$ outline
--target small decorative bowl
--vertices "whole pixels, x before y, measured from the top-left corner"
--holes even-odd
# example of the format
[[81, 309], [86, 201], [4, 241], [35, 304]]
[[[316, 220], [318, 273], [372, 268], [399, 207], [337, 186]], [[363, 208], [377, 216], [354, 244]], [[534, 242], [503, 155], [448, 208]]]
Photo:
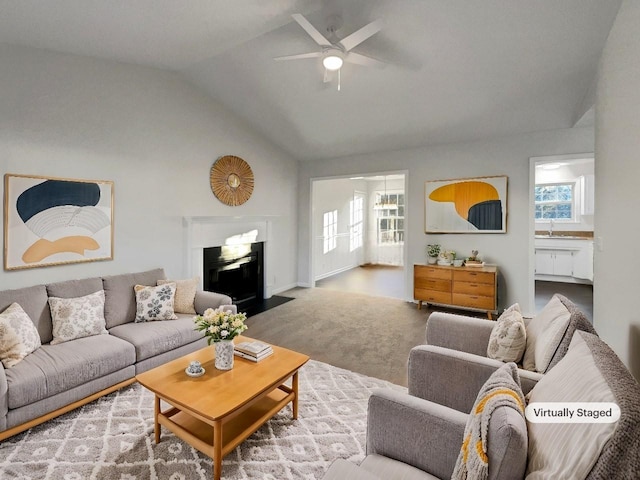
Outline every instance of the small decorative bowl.
[[463, 266], [464, 260], [460, 259], [455, 259], [453, 262], [454, 267], [459, 267]]

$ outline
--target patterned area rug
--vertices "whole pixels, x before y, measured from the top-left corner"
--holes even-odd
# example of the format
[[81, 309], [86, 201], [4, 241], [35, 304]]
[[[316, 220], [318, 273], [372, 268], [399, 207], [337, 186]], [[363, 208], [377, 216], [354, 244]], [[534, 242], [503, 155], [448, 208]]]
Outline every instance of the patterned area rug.
[[[154, 444], [153, 422], [153, 395], [137, 383], [0, 443], [0, 479], [82, 480], [86, 479], [133, 480], [184, 480], [212, 478], [212, 461], [163, 428], [161, 443]], [[371, 391], [376, 388], [407, 390], [400, 386], [314, 361], [310, 361], [300, 370], [299, 383], [300, 399], [298, 421], [292, 421], [290, 405], [223, 459], [222, 477], [226, 480], [247, 479], [281, 480], [288, 479], [319, 480], [335, 458], [343, 458], [356, 462], [364, 459], [367, 405]]]

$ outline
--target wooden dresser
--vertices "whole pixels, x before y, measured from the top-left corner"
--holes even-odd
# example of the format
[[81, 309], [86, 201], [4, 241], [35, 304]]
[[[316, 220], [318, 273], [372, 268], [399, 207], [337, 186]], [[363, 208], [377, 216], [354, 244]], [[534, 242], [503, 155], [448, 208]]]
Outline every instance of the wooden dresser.
[[430, 265], [416, 265], [414, 267], [414, 297], [418, 302], [418, 308], [422, 308], [422, 303], [440, 305], [477, 311], [485, 311], [489, 319], [492, 319], [492, 315], [497, 313], [497, 267], [493, 266], [475, 267], [461, 267]]

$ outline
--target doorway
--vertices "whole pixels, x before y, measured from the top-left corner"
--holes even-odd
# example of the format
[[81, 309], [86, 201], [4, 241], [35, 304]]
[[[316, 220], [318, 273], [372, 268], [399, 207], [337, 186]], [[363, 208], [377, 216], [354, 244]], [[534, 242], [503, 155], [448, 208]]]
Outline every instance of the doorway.
[[407, 176], [405, 172], [382, 172], [354, 176], [313, 179], [311, 187], [312, 219], [311, 223], [312, 235], [312, 285], [322, 288], [329, 288], [407, 299], [407, 273], [405, 267], [407, 260], [406, 230], [407, 226]]
[[594, 157], [592, 153], [531, 158], [531, 216], [532, 232], [531, 267], [532, 313], [538, 313], [556, 292], [564, 295], [575, 303], [592, 319], [593, 306], [594, 198]]

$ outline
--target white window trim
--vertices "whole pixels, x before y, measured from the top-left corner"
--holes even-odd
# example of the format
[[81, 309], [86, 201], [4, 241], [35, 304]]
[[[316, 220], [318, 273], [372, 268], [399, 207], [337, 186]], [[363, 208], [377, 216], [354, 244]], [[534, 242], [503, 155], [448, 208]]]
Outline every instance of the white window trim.
[[[543, 224], [548, 224], [552, 219], [554, 223], [562, 223], [567, 224], [580, 223], [579, 206], [577, 202], [577, 196], [579, 195], [578, 186], [578, 180], [569, 180], [567, 181], [557, 181], [540, 183], [536, 183], [534, 187], [543, 186], [570, 185], [572, 188], [572, 198], [571, 202], [559, 201], [547, 201], [535, 202], [535, 192], [534, 195], [534, 219], [536, 223]], [[564, 203], [571, 203], [572, 219], [559, 219], [555, 218], [551, 219], [545, 218], [535, 218], [535, 206], [540, 205], [547, 205], [562, 204]]]
[[326, 254], [333, 250], [337, 248], [337, 219], [338, 213], [336, 209], [332, 211], [326, 212], [323, 215], [323, 254]]

